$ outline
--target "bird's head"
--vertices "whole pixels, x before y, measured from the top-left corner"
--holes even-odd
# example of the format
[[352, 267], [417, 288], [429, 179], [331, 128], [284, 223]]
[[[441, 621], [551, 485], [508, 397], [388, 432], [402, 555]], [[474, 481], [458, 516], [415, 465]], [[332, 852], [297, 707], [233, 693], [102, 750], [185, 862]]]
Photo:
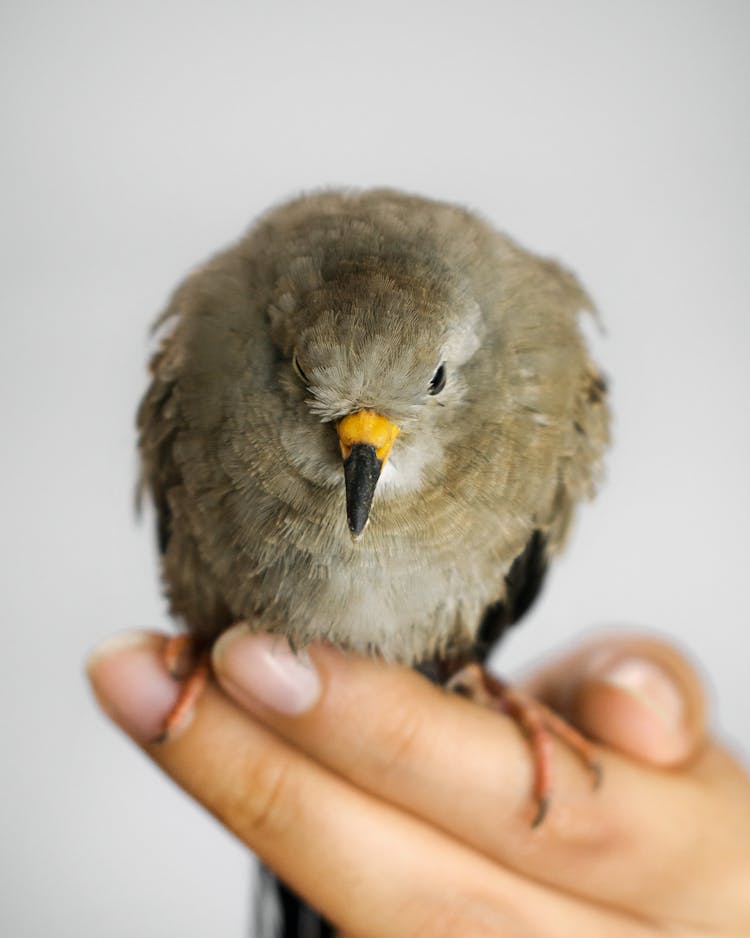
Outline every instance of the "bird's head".
[[[296, 384], [299, 410], [306, 409], [304, 420], [314, 421], [336, 450], [338, 479], [344, 479], [347, 523], [354, 541], [364, 534], [377, 484], [397, 492], [419, 487], [425, 468], [439, 459], [448, 409], [452, 409], [451, 420], [461, 420], [457, 411], [466, 390], [459, 368], [479, 347], [480, 311], [472, 300], [457, 294], [456, 278], [436, 277], [434, 271], [417, 271], [412, 260], [407, 281], [396, 272], [366, 266], [345, 270], [308, 292], [301, 303], [276, 314], [276, 327], [287, 350], [287, 367]], [[330, 448], [323, 458], [330, 466]]]

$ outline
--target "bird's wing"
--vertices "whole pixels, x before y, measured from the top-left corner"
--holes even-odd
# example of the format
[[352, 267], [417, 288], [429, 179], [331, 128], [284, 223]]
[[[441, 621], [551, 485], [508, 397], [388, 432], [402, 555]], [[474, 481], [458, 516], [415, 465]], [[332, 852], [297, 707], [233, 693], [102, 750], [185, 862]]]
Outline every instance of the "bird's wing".
[[516, 557], [504, 579], [505, 588], [503, 596], [486, 608], [476, 636], [475, 653], [479, 661], [484, 660], [492, 647], [502, 636], [505, 631], [524, 616], [536, 599], [542, 588], [548, 565], [547, 540], [540, 530], [535, 530], [523, 551]]
[[199, 549], [189, 515], [187, 497], [180, 467], [175, 457], [175, 448], [180, 426], [179, 399], [179, 375], [182, 350], [179, 334], [174, 330], [163, 342], [151, 361], [152, 381], [140, 405], [137, 417], [141, 460], [140, 497], [148, 491], [156, 508], [158, 542], [162, 557], [162, 571], [172, 613], [183, 620], [198, 639], [210, 640], [231, 623], [232, 616]]
[[169, 374], [170, 342], [167, 338], [151, 359], [150, 366], [152, 381], [140, 405], [137, 416], [137, 426], [139, 433], [139, 446], [141, 457], [141, 474], [139, 482], [139, 503], [145, 491], [151, 495], [157, 513], [157, 534], [159, 549], [162, 554], [166, 553], [171, 533], [171, 511], [168, 495], [170, 488], [180, 484], [180, 474], [173, 457], [173, 445], [177, 430], [175, 395], [176, 377]]

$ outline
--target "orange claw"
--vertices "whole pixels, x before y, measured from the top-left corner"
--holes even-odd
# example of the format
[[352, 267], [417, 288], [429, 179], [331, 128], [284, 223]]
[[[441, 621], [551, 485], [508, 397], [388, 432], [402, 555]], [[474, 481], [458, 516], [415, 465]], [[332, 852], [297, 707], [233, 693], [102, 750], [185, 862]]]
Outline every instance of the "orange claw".
[[189, 635], [181, 634], [167, 639], [162, 652], [165, 666], [174, 679], [183, 683], [177, 700], [165, 721], [163, 731], [155, 738], [154, 743], [163, 743], [177, 730], [183, 726], [205, 688], [210, 671], [210, 657], [208, 652], [197, 652], [194, 639]]
[[478, 663], [470, 663], [456, 673], [447, 684], [447, 689], [467, 697], [482, 705], [506, 714], [516, 722], [530, 741], [534, 764], [534, 798], [538, 808], [531, 825], [534, 829], [542, 823], [548, 811], [552, 789], [552, 736], [558, 737], [580, 756], [593, 776], [594, 789], [601, 785], [602, 771], [594, 746], [558, 715], [544, 705], [492, 676]]
[[194, 638], [188, 634], [182, 633], [167, 638], [163, 650], [163, 661], [171, 676], [180, 681], [190, 675], [195, 663], [196, 654]]

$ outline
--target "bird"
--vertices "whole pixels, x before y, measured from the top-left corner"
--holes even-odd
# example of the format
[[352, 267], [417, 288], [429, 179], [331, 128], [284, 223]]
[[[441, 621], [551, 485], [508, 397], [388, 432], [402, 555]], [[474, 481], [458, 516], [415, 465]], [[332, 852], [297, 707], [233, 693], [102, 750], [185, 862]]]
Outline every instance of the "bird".
[[[564, 547], [576, 507], [596, 492], [609, 439], [608, 387], [583, 338], [581, 319], [597, 310], [576, 276], [557, 261], [530, 253], [475, 212], [458, 205], [388, 189], [328, 190], [302, 195], [266, 211], [237, 242], [199, 266], [178, 286], [156, 324], [163, 336], [151, 363], [151, 381], [138, 411], [141, 485], [155, 505], [163, 580], [172, 614], [183, 623], [194, 647], [206, 649], [229, 626], [239, 621], [286, 637], [294, 650], [321, 639], [350, 651], [409, 665], [469, 696], [494, 698], [534, 734], [523, 705], [483, 668], [491, 646], [529, 609], [541, 589], [550, 560]], [[547, 811], [544, 765], [537, 773], [539, 812]], [[185, 647], [172, 645], [173, 666]]]

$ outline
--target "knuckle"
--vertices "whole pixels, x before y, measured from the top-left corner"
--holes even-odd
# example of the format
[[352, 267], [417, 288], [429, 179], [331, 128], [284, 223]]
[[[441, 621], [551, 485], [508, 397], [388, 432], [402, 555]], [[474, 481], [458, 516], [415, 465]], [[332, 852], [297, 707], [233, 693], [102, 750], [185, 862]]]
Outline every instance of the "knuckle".
[[419, 708], [401, 708], [397, 705], [386, 709], [378, 729], [377, 737], [379, 744], [376, 756], [378, 770], [384, 774], [394, 774], [405, 764], [419, 758], [424, 736], [424, 718]]
[[252, 841], [269, 836], [279, 836], [292, 827], [297, 819], [300, 802], [300, 780], [289, 759], [275, 751], [267, 754], [254, 753], [241, 761], [232, 774], [239, 782], [217, 803], [215, 814], [248, 841]]

